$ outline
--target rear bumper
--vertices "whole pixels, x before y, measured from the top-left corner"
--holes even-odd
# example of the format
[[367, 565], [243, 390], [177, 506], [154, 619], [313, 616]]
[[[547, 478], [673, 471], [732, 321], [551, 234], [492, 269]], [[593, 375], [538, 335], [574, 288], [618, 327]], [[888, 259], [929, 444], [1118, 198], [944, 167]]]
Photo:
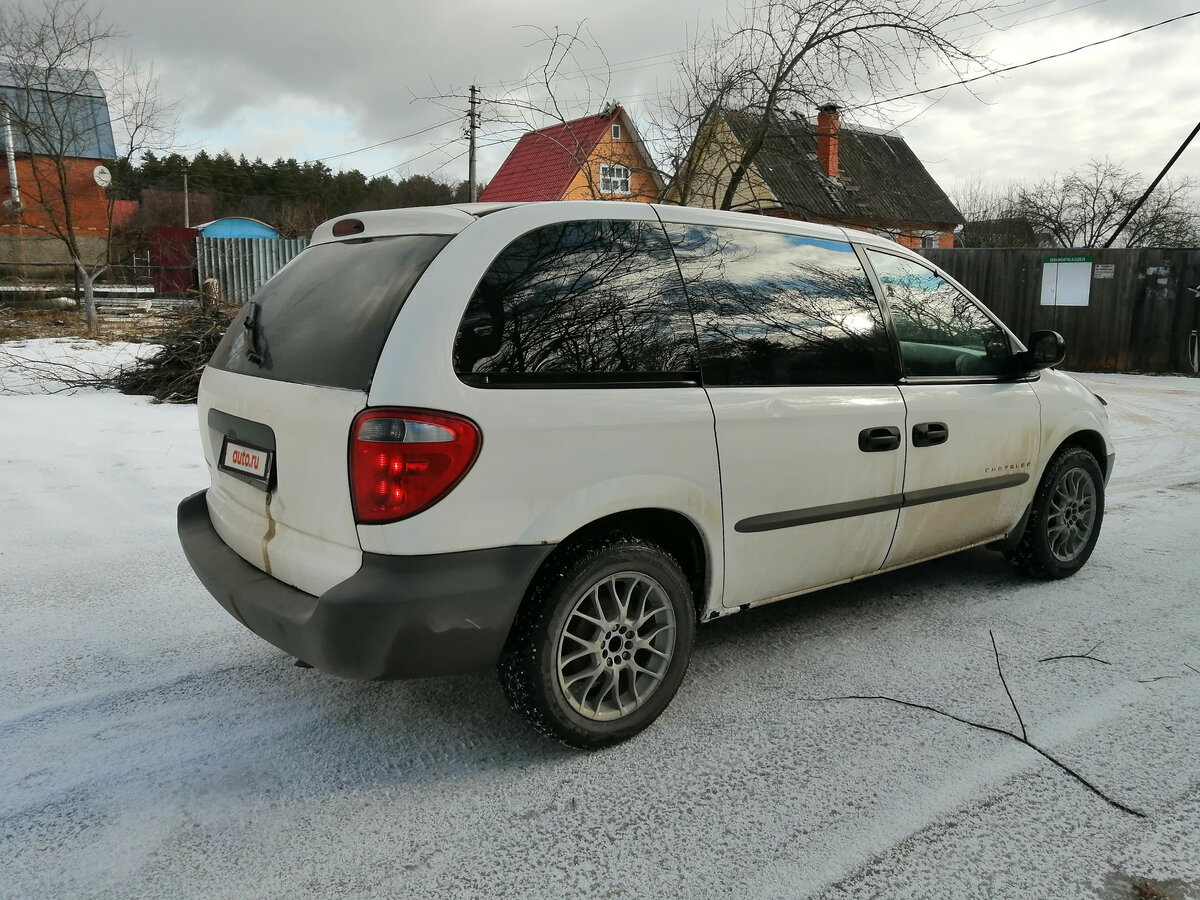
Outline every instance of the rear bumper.
[[282, 583], [245, 561], [222, 541], [211, 523], [204, 490], [185, 499], [178, 508], [178, 532], [185, 554], [201, 582], [226, 610], [260, 637], [313, 666], [341, 677], [368, 680], [449, 674], [486, 668], [495, 665], [523, 596], [538, 567], [553, 548], [549, 545], [519, 546], [425, 556], [400, 557], [365, 553], [359, 572], [317, 597]]

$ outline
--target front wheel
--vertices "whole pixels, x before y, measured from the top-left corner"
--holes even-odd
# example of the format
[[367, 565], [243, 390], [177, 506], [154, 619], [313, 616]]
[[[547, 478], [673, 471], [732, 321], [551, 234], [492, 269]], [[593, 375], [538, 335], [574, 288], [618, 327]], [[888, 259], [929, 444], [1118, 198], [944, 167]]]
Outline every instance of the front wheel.
[[1100, 532], [1104, 508], [1104, 482], [1099, 463], [1089, 451], [1080, 447], [1068, 447], [1060, 450], [1050, 461], [1035, 496], [1026, 529], [1019, 544], [1006, 555], [1013, 566], [1035, 577], [1054, 579], [1072, 575], [1084, 565], [1092, 553]]
[[695, 615], [691, 589], [677, 562], [660, 547], [632, 536], [611, 535], [567, 549], [540, 576], [519, 615], [500, 663], [500, 679], [511, 704], [539, 730], [577, 748], [597, 748], [623, 741], [647, 727], [668, 706], [685, 674], [695, 634]]

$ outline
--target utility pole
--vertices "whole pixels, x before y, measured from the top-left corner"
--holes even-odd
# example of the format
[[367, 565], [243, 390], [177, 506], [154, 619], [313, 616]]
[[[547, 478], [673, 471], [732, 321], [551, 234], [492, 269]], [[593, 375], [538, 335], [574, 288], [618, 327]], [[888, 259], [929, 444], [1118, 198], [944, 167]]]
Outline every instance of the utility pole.
[[184, 196], [184, 208], [185, 228], [190, 228], [190, 213], [188, 179], [188, 171], [185, 166], [183, 174]]
[[476, 187], [476, 133], [478, 120], [477, 115], [477, 102], [478, 88], [472, 83], [469, 94], [469, 176], [468, 201], [472, 203], [477, 202]]
[[1149, 197], [1177, 160], [1200, 131], [1200, 123], [1198, 123], [1143, 194], [1133, 206], [1115, 230], [1104, 244], [1102, 249], [1109, 248]]

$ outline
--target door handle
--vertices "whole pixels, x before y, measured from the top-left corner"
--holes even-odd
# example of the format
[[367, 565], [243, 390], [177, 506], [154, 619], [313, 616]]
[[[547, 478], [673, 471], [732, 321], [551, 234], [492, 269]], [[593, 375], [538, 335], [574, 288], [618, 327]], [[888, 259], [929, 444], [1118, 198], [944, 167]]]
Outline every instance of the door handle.
[[860, 432], [858, 438], [859, 449], [864, 452], [878, 452], [898, 449], [901, 443], [901, 435], [899, 427], [889, 426], [866, 428]]
[[948, 439], [948, 426], [941, 422], [930, 422], [914, 425], [912, 431], [912, 442], [914, 447], [926, 447], [946, 443]]

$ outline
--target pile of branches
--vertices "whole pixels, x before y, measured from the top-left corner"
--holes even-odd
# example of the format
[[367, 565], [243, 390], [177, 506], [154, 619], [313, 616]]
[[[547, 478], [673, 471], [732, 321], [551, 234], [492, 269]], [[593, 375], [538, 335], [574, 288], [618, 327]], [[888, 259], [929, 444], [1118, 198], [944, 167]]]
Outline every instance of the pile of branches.
[[146, 341], [162, 345], [161, 351], [119, 371], [108, 381], [108, 385], [126, 394], [149, 395], [159, 402], [174, 403], [192, 403], [196, 402], [199, 383], [203, 370], [238, 310], [218, 303], [209, 308], [193, 307], [181, 309], [155, 334], [148, 337]]

